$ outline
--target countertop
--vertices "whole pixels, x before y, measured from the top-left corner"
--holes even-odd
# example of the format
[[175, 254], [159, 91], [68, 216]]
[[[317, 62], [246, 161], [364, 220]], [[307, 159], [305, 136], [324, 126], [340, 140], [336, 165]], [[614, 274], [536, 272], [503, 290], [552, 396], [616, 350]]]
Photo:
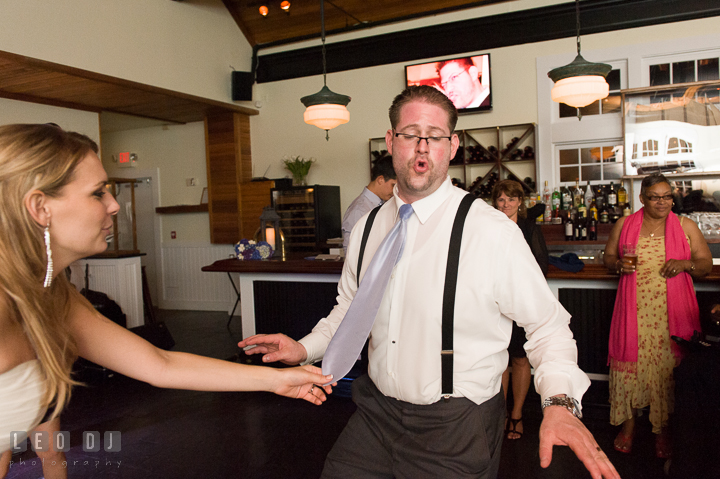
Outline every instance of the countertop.
[[[294, 257], [286, 260], [240, 260], [233, 258], [219, 260], [210, 265], [202, 267], [202, 271], [211, 272], [258, 273], [321, 274], [341, 274], [343, 266], [343, 261], [308, 260], [301, 257]], [[620, 276], [609, 272], [603, 264], [586, 264], [582, 271], [575, 273], [566, 272], [552, 265], [549, 266], [548, 279], [606, 280], [617, 280]], [[715, 265], [709, 275], [704, 278], [693, 280], [699, 282], [715, 282], [720, 281], [720, 265]]]

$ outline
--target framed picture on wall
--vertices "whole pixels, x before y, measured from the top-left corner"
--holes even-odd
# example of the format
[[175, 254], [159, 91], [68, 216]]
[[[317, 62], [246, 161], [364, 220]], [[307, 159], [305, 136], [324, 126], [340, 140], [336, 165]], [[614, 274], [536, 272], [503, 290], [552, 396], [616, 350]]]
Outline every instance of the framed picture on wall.
[[623, 108], [624, 161], [625, 175], [632, 176], [659, 172], [664, 174], [720, 172], [720, 81], [709, 81], [625, 90], [621, 91]]
[[480, 54], [406, 66], [406, 86], [419, 85], [430, 85], [444, 93], [453, 103], [460, 114], [473, 112], [488, 111], [492, 109], [490, 54]]

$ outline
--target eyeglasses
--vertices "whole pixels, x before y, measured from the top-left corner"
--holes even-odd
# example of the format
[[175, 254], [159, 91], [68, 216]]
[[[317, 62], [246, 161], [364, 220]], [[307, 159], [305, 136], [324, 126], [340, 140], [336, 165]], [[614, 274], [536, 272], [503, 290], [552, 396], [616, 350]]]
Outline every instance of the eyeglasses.
[[658, 202], [662, 200], [665, 201], [669, 201], [673, 200], [673, 196], [671, 195], [657, 196], [652, 195], [654, 196], [646, 196], [646, 198], [650, 201], [654, 203]]
[[447, 86], [452, 83], [453, 83], [457, 80], [460, 75], [466, 72], [466, 70], [462, 70], [450, 76], [446, 81], [441, 83], [441, 85], [443, 89], [447, 89]]
[[397, 138], [397, 143], [403, 147], [413, 147], [419, 145], [421, 140], [425, 140], [427, 144], [430, 148], [442, 147], [444, 139], [451, 140], [451, 136], [434, 136], [422, 137], [420, 136], [396, 132], [394, 136]]

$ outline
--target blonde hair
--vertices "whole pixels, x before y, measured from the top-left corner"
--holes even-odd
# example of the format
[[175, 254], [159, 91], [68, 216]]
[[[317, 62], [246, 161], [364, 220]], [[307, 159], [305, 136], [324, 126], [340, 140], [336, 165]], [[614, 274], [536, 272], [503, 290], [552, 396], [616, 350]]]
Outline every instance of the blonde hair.
[[55, 125], [16, 124], [0, 126], [0, 196], [3, 200], [0, 205], [0, 292], [8, 303], [11, 319], [18, 322], [31, 343], [47, 382], [45, 403], [48, 407], [54, 404], [53, 418], [57, 417], [70, 398], [72, 385], [79, 384], [71, 378], [72, 365], [77, 355], [77, 348], [66, 325], [70, 306], [69, 297], [75, 290], [63, 273], [57, 275], [50, 288], [44, 288], [43, 283], [47, 262], [43, 236], [43, 225], [38, 225], [25, 206], [26, 196], [37, 189], [50, 197], [59, 196], [63, 187], [72, 181], [76, 166], [92, 151], [97, 152], [97, 145], [84, 135], [64, 131]]

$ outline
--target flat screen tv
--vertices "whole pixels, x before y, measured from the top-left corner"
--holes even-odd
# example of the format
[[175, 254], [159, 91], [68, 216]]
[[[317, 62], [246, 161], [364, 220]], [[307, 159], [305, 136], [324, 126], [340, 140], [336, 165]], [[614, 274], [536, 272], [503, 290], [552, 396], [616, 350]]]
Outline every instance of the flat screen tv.
[[406, 66], [406, 85], [430, 85], [442, 91], [454, 104], [460, 114], [492, 110], [490, 55], [486, 54], [455, 58]]

